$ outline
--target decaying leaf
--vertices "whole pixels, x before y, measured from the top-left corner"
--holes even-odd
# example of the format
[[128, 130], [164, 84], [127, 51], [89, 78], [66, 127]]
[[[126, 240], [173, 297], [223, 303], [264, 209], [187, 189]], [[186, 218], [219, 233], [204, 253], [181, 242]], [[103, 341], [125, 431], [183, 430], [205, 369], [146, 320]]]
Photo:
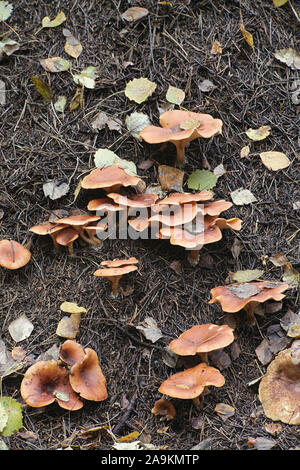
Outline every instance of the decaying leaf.
[[178, 192], [183, 192], [182, 186], [183, 184], [184, 172], [176, 168], [166, 165], [160, 165], [158, 168], [158, 174], [159, 182], [163, 191], [167, 191], [169, 192], [173, 191]]
[[271, 127], [269, 126], [261, 126], [260, 128], [256, 129], [250, 128], [245, 132], [248, 137], [252, 140], [255, 141], [259, 141], [263, 140], [270, 135], [271, 129]]
[[78, 58], [81, 53], [83, 49], [81, 44], [77, 38], [75, 38], [69, 30], [64, 28], [63, 30], [63, 34], [66, 38], [66, 42], [64, 48], [65, 52], [72, 57], [76, 59]]
[[201, 191], [207, 189], [212, 189], [216, 184], [217, 180], [217, 176], [212, 172], [208, 170], [197, 170], [191, 174], [188, 179], [187, 184], [187, 185], [189, 189], [193, 189]]
[[240, 30], [242, 34], [243, 37], [249, 46], [253, 49], [254, 49], [254, 42], [253, 35], [245, 29], [245, 27], [243, 23], [241, 23], [240, 26]]
[[166, 100], [170, 103], [177, 105], [179, 105], [184, 101], [185, 97], [185, 92], [182, 90], [178, 88], [171, 86], [169, 86], [169, 87], [166, 94]]
[[30, 320], [29, 320], [25, 314], [23, 314], [18, 318], [10, 323], [8, 329], [11, 336], [15, 342], [19, 342], [27, 338], [31, 335], [32, 332], [34, 327]]
[[241, 270], [236, 272], [231, 275], [232, 280], [239, 283], [248, 282], [258, 279], [264, 274], [263, 270], [254, 269], [256, 270]]
[[3, 428], [0, 433], [4, 438], [10, 436], [15, 432], [22, 428], [23, 424], [22, 419], [22, 405], [16, 400], [10, 397], [6, 396], [2, 396], [0, 399], [0, 408], [2, 416], [5, 412], [6, 418], [7, 416], [6, 422]]
[[266, 151], [268, 152], [263, 152], [259, 154], [264, 165], [270, 170], [276, 171], [282, 169], [287, 168], [290, 164], [291, 163], [287, 156], [284, 153], [276, 151]]
[[70, 188], [69, 184], [61, 181], [54, 180], [43, 184], [43, 191], [45, 196], [48, 197], [53, 200], [59, 199], [68, 193]]
[[148, 15], [149, 11], [146, 8], [134, 6], [127, 9], [121, 16], [122, 19], [127, 21], [129, 22], [133, 22], [138, 20]]
[[274, 55], [279, 61], [284, 63], [292, 69], [295, 70], [299, 70], [300, 68], [300, 55], [295, 49], [291, 48], [284, 48], [286, 49], [282, 49], [275, 52]]
[[151, 123], [151, 122], [148, 115], [144, 113], [134, 112], [125, 118], [125, 123], [128, 130], [132, 136], [139, 140], [140, 139], [139, 135], [142, 130], [146, 127], [152, 124]]
[[94, 156], [94, 163], [97, 168], [105, 168], [113, 165], [117, 165], [123, 168], [126, 173], [132, 176], [136, 176], [137, 174], [136, 165], [132, 162], [121, 158], [109, 149], [98, 149]]
[[40, 60], [40, 63], [42, 66], [46, 71], [55, 73], [58, 72], [66, 71], [70, 69], [70, 62], [60, 57], [51, 57], [53, 58], [49, 58]]
[[141, 331], [145, 338], [149, 340], [153, 343], [154, 343], [164, 336], [161, 331], [158, 327], [156, 322], [153, 318], [149, 317], [146, 317], [143, 322], [136, 327], [139, 331]]
[[146, 78], [142, 78], [136, 79], [136, 78], [127, 83], [125, 90], [125, 96], [129, 99], [134, 101], [139, 104], [145, 101], [152, 95], [156, 88], [157, 84], [151, 81]]
[[6, 1], [0, 1], [0, 21], [5, 21], [11, 16], [13, 9], [13, 5]]
[[32, 76], [31, 79], [35, 85], [36, 88], [38, 92], [46, 102], [50, 102], [53, 97], [53, 93], [49, 85], [43, 81], [43, 80], [36, 76]]
[[247, 189], [241, 188], [240, 188], [236, 190], [232, 192], [231, 191], [231, 196], [232, 200], [235, 205], [247, 205], [257, 201], [256, 197]]

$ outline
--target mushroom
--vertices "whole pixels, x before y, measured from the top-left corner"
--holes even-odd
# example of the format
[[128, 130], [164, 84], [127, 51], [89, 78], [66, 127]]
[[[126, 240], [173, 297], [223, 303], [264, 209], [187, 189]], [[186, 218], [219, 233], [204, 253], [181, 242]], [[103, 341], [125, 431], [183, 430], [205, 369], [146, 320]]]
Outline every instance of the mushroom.
[[169, 348], [175, 353], [180, 356], [192, 356], [198, 354], [202, 361], [208, 363], [208, 352], [226, 347], [234, 341], [233, 329], [226, 325], [217, 325], [210, 323], [206, 324], [196, 325], [182, 333], [178, 338], [174, 340], [169, 344]]
[[246, 312], [248, 321], [251, 325], [255, 322], [254, 311], [259, 303], [263, 303], [270, 299], [277, 301], [282, 300], [285, 296], [282, 292], [290, 288], [288, 284], [286, 283], [271, 281], [258, 281], [260, 282], [236, 283], [230, 285], [214, 287], [211, 291], [212, 299], [208, 302], [211, 304], [218, 302], [221, 304], [222, 310], [229, 313], [233, 313], [241, 311], [243, 308]]
[[45, 236], [43, 235], [48, 235], [51, 237], [54, 247], [58, 252], [59, 248], [59, 247], [56, 241], [56, 237], [57, 233], [64, 229], [68, 225], [58, 223], [44, 222], [43, 223], [33, 226], [29, 229], [29, 231], [38, 235]]
[[138, 269], [135, 265], [139, 262], [136, 258], [132, 257], [126, 260], [115, 259], [113, 260], [104, 261], [99, 264], [102, 266], [108, 266], [105, 268], [101, 268], [95, 271], [93, 274], [98, 277], [104, 277], [110, 280], [112, 286], [112, 290], [111, 294], [113, 298], [117, 298], [119, 293], [119, 283], [121, 278], [126, 274], [130, 272], [134, 271]]
[[107, 398], [106, 379], [101, 369], [97, 354], [92, 348], [84, 348], [84, 358], [74, 363], [70, 370], [70, 382], [72, 389], [78, 393], [82, 398], [93, 401], [102, 401]]
[[151, 411], [155, 416], [162, 416], [161, 420], [165, 418], [168, 422], [169, 421], [175, 418], [176, 414], [176, 410], [174, 406], [170, 401], [165, 398], [161, 398], [154, 403], [154, 406]]
[[4, 239], [0, 241], [0, 266], [1, 266], [7, 269], [12, 270], [18, 269], [24, 266], [29, 262], [31, 258], [31, 254], [29, 250], [25, 247], [19, 243], [13, 240]]
[[217, 134], [221, 134], [222, 128], [222, 121], [219, 119], [215, 119], [208, 114], [189, 112], [191, 111], [175, 110], [170, 110], [160, 115], [160, 127], [151, 125], [152, 126], [146, 126], [139, 134], [140, 138], [151, 144], [156, 144], [170, 142], [176, 146], [176, 164], [180, 167], [184, 166], [185, 158], [185, 147], [187, 143], [199, 137], [210, 138]]
[[138, 188], [142, 181], [139, 177], [130, 175], [125, 172], [122, 168], [116, 165], [112, 165], [101, 169], [97, 168], [93, 170], [86, 176], [82, 179], [81, 186], [84, 189], [103, 189], [107, 192], [112, 192], [124, 187], [132, 186], [133, 187]]
[[279, 421], [291, 425], [300, 425], [300, 369], [299, 364], [293, 363], [292, 356], [292, 348], [282, 350], [269, 365], [266, 373], [262, 378], [259, 385], [259, 398], [266, 416], [274, 421]]
[[20, 392], [23, 399], [30, 407], [41, 407], [46, 406], [56, 401], [62, 408], [72, 411], [77, 410], [83, 407], [83, 403], [70, 385], [68, 372], [65, 368], [60, 366], [54, 359], [50, 361], [38, 361], [27, 369], [21, 383]]
[[199, 398], [202, 393], [207, 391], [208, 386], [222, 387], [225, 383], [225, 378], [216, 368], [209, 366], [205, 363], [201, 363], [193, 367], [174, 374], [161, 384], [158, 390], [161, 393], [174, 398], [189, 399], [193, 400], [196, 406], [200, 406]]

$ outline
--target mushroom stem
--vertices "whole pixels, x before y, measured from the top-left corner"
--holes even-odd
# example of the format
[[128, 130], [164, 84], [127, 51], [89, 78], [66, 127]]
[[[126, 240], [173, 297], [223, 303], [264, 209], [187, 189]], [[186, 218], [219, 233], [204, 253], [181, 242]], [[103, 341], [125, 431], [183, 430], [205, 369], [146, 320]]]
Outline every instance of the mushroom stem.
[[183, 139], [182, 141], [177, 141], [173, 143], [175, 144], [177, 153], [176, 158], [176, 165], [180, 168], [184, 166], [185, 160], [185, 149], [186, 143]]
[[190, 250], [187, 259], [191, 266], [196, 266], [198, 264], [199, 260], [200, 249], [196, 250]]
[[113, 298], [117, 298], [119, 294], [119, 282], [122, 276], [122, 275], [119, 276], [108, 277], [108, 278], [110, 280], [112, 287], [112, 292], [111, 294]]

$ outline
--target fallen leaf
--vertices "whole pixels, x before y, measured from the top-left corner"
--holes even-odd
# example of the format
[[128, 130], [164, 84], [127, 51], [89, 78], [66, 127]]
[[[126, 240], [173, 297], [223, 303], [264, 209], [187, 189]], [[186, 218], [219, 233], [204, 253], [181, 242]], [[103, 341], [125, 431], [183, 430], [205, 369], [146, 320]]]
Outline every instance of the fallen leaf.
[[144, 113], [134, 112], [133, 113], [126, 117], [125, 122], [127, 128], [131, 135], [135, 138], [139, 140], [140, 138], [140, 132], [146, 127], [152, 124], [151, 123], [151, 122], [148, 115]]
[[249, 46], [253, 49], [254, 49], [254, 44], [253, 35], [245, 29], [245, 27], [243, 23], [241, 23], [240, 26], [240, 30], [242, 34], [243, 37]]
[[152, 95], [156, 88], [157, 84], [145, 78], [136, 79], [136, 78], [127, 83], [125, 90], [125, 96], [129, 99], [134, 101], [139, 104], [145, 101]]
[[60, 57], [51, 57], [53, 58], [49, 58], [40, 60], [40, 63], [42, 66], [46, 71], [55, 73], [58, 72], [66, 71], [70, 69], [70, 62]]
[[208, 170], [196, 170], [196, 171], [192, 173], [189, 177], [187, 181], [187, 185], [189, 189], [192, 189], [201, 191], [207, 189], [211, 189], [215, 186], [217, 181], [217, 177], [215, 174]]
[[83, 49], [81, 44], [77, 38], [75, 38], [69, 30], [64, 28], [63, 30], [63, 34], [66, 38], [66, 42], [64, 48], [65, 52], [72, 57], [76, 59], [79, 57]]
[[89, 66], [84, 69], [78, 74], [74, 74], [73, 77], [74, 82], [81, 85], [86, 88], [91, 89], [95, 88], [95, 80], [97, 77], [97, 68], [94, 66]]
[[121, 158], [113, 152], [111, 150], [103, 148], [104, 149], [98, 149], [94, 155], [94, 163], [97, 168], [105, 168], [113, 165], [117, 165], [123, 168], [126, 173], [132, 176], [136, 176], [137, 174], [136, 165], [132, 162]]
[[247, 157], [249, 155], [250, 151], [250, 146], [248, 145], [243, 147], [242, 148], [240, 152], [240, 157], [243, 158]]
[[256, 197], [247, 189], [240, 188], [236, 190], [232, 192], [231, 191], [231, 196], [232, 200], [235, 205], [247, 205], [257, 201]]
[[182, 188], [184, 175], [184, 171], [178, 169], [167, 165], [160, 165], [158, 168], [158, 176], [160, 185], [162, 190], [170, 192], [172, 191], [177, 192], [182, 192], [183, 190]]
[[134, 6], [136, 7], [131, 7], [126, 10], [121, 16], [122, 19], [127, 21], [129, 22], [133, 22], [138, 20], [148, 15], [149, 11], [145, 8], [141, 7]]
[[276, 171], [282, 169], [286, 168], [290, 165], [290, 161], [284, 153], [275, 151], [266, 151], [268, 152], [263, 152], [259, 154], [264, 165], [270, 170]]
[[200, 91], [205, 92], [209, 92], [216, 88], [216, 86], [210, 80], [206, 79], [204, 80], [198, 84]]
[[59, 199], [68, 193], [70, 188], [69, 184], [61, 181], [53, 180], [43, 184], [43, 190], [45, 197], [48, 197], [53, 200]]
[[60, 96], [54, 104], [54, 107], [57, 112], [61, 112], [62, 113], [64, 112], [67, 101], [67, 100], [66, 96]]
[[19, 342], [23, 340], [28, 338], [31, 334], [34, 328], [32, 323], [31, 322], [24, 313], [23, 315], [22, 315], [18, 318], [10, 323], [8, 327], [9, 332], [11, 336], [15, 342]]
[[185, 92], [182, 90], [178, 88], [171, 86], [169, 86], [169, 87], [166, 94], [166, 100], [170, 103], [177, 105], [179, 105], [184, 101], [185, 97]]
[[146, 339], [150, 340], [153, 344], [154, 343], [164, 336], [161, 331], [158, 327], [156, 322], [153, 318], [149, 317], [146, 317], [143, 322], [139, 324], [136, 328], [137, 329], [144, 335]]
[[245, 132], [248, 137], [252, 140], [255, 141], [259, 141], [263, 140], [270, 135], [271, 129], [271, 127], [269, 126], [261, 126], [260, 128], [256, 129], [250, 128]]
[[43, 81], [43, 80], [36, 76], [32, 76], [31, 79], [35, 85], [36, 88], [38, 92], [46, 102], [50, 102], [53, 97], [53, 93], [49, 85]]
[[220, 42], [216, 40], [213, 43], [211, 50], [211, 54], [216, 55], [222, 55], [222, 46]]
[[284, 48], [286, 49], [282, 49], [275, 52], [274, 55], [278, 60], [284, 63], [292, 69], [295, 70], [299, 70], [300, 68], [300, 55], [295, 49], [291, 48]]
[[13, 9], [13, 5], [12, 5], [6, 1], [0, 1], [0, 21], [5, 21], [11, 16]]
[[241, 270], [236, 272], [231, 275], [231, 278], [236, 282], [242, 283], [245, 282], [249, 282], [253, 280], [255, 280], [261, 277], [264, 273], [264, 272], [265, 271], [256, 269], [254, 270]]

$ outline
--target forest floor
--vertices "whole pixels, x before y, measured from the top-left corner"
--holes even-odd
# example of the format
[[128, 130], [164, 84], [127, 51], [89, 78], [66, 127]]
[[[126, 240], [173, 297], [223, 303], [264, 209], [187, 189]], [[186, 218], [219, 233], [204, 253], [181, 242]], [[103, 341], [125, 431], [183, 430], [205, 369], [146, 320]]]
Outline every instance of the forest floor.
[[[296, 47], [299, 22], [289, 3], [277, 9], [271, 0], [217, 1], [173, 1], [161, 6], [157, 1], [93, 0], [11, 0], [14, 7], [11, 17], [0, 25], [0, 34], [6, 33], [20, 45], [20, 49], [0, 62], [0, 78], [6, 84], [6, 103], [0, 106], [0, 237], [14, 239], [30, 248], [32, 255], [31, 263], [17, 271], [0, 270], [0, 318], [1, 338], [10, 352], [16, 344], [7, 330], [11, 322], [25, 314], [35, 327], [30, 336], [18, 344], [35, 358], [65, 340], [55, 333], [62, 314], [60, 306], [63, 301], [75, 302], [88, 310], [81, 321], [76, 341], [96, 351], [107, 382], [108, 398], [101, 402], [86, 402], [81, 410], [69, 412], [54, 403], [42, 409], [23, 406], [23, 429], [4, 440], [10, 450], [52, 450], [70, 448], [77, 450], [111, 449], [117, 439], [134, 431], [139, 433], [138, 440], [160, 449], [188, 450], [203, 441], [210, 450], [249, 450], [248, 439], [262, 437], [275, 441], [273, 449], [288, 450], [298, 446], [300, 427], [281, 423], [281, 432], [272, 436], [265, 427], [272, 422], [264, 414], [258, 396], [258, 382], [248, 385], [264, 374], [268, 364], [261, 364], [254, 350], [266, 336], [268, 326], [277, 325], [288, 310], [299, 311], [299, 294], [296, 288], [287, 291], [280, 310], [268, 315], [257, 315], [255, 325], [239, 324], [235, 331], [235, 349], [225, 348], [231, 363], [221, 370], [226, 380], [224, 387], [212, 388], [203, 399], [201, 411], [189, 400], [170, 399], [178, 412], [174, 420], [167, 422], [151, 414], [160, 384], [176, 371], [164, 361], [165, 346], [182, 332], [198, 323], [222, 323], [224, 316], [219, 304], [209, 305], [211, 288], [224, 284], [230, 272], [248, 269], [264, 269], [264, 279], [281, 280], [282, 268], [273, 265], [267, 258], [280, 252], [286, 256], [294, 268], [299, 269], [300, 262], [299, 185], [299, 108], [291, 100], [291, 88], [299, 72], [275, 59], [274, 54], [279, 49]], [[125, 118], [135, 111], [146, 113], [153, 124], [158, 124], [160, 104], [164, 103], [169, 84], [185, 91], [184, 107], [189, 110], [207, 113], [223, 121], [223, 135], [192, 141], [186, 152], [184, 191], [188, 176], [203, 165], [212, 170], [222, 163], [226, 171], [213, 189], [216, 197], [231, 201], [231, 192], [240, 188], [250, 189], [257, 201], [243, 206], [232, 205], [225, 217], [240, 217], [244, 224], [239, 232], [225, 231], [221, 241], [203, 248], [199, 265], [193, 268], [187, 263], [185, 250], [164, 240], [106, 240], [100, 248], [76, 245], [73, 258], [64, 250], [55, 252], [50, 237], [39, 237], [29, 232], [31, 226], [43, 220], [54, 209], [85, 209], [91, 193], [82, 189], [74, 202], [74, 193], [79, 182], [93, 167], [93, 155], [98, 148], [107, 148], [136, 164], [152, 159], [155, 163], [146, 169], [138, 169], [138, 174], [147, 184], [158, 183], [158, 164], [174, 165], [174, 147], [166, 153], [133, 137], [126, 128]], [[56, 56], [70, 59], [75, 72], [91, 65], [97, 67], [98, 75], [94, 89], [84, 89], [84, 106], [70, 112], [69, 105], [77, 88], [70, 73], [48, 73], [41, 67], [39, 59]], [[111, 299], [109, 282], [92, 276], [102, 260], [127, 257], [139, 258], [138, 270], [122, 280], [123, 294], [115, 300]], [[130, 101], [122, 91], [131, 79], [145, 77], [157, 84], [156, 90], [148, 100], [140, 104]], [[266, 169], [258, 154], [268, 150], [284, 152], [292, 162], [287, 168], [277, 171]], [[2, 379], [2, 394], [21, 401], [20, 386], [26, 367]], [[84, 50], [77, 60], [65, 54], [62, 28], [68, 28], [80, 41]], [[153, 344], [134, 328], [148, 317], [153, 318], [164, 336]], [[69, 183], [70, 191], [60, 199], [52, 200], [44, 195], [43, 184], [51, 180]], [[99, 111], [122, 121], [121, 130], [93, 130], [92, 123]], [[35, 75], [49, 83], [54, 95], [53, 102], [45, 103], [30, 78]], [[129, 23], [120, 17], [132, 4], [148, 8], [150, 14], [137, 21]], [[62, 26], [38, 30], [44, 17], [54, 18], [61, 9], [68, 19]], [[270, 136], [261, 141], [251, 142], [244, 131], [270, 125]], [[219, 402], [234, 406], [235, 414], [226, 419], [214, 410]], [[52, 104], [60, 95], [66, 95], [68, 104], [63, 114], [56, 111]], [[254, 39], [254, 49], [248, 45], [240, 31], [241, 20]], [[202, 93], [200, 83], [207, 78], [216, 86], [210, 91]], [[215, 40], [222, 44], [222, 54], [210, 53]], [[241, 159], [241, 148], [250, 144], [250, 156]], [[235, 239], [240, 247], [239, 257], [233, 257], [232, 248]], [[179, 261], [182, 269], [176, 272], [172, 268], [172, 261]]]

